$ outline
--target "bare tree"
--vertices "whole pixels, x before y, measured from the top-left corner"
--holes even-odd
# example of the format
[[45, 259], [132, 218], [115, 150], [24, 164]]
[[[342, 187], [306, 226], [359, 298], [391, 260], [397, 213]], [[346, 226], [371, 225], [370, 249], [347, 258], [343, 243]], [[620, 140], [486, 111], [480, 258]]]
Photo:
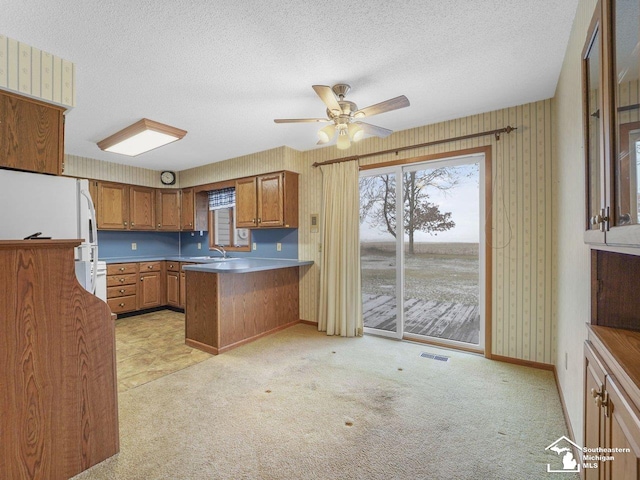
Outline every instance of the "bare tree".
[[[421, 231], [434, 235], [440, 232], [448, 230], [454, 227], [455, 223], [451, 218], [451, 212], [441, 212], [437, 205], [429, 201], [427, 187], [446, 192], [459, 184], [459, 174], [455, 167], [444, 167], [437, 169], [408, 172], [403, 175], [404, 223], [404, 229], [409, 241], [409, 253], [414, 254], [414, 237], [416, 232]], [[395, 175], [384, 174], [360, 178], [361, 207], [360, 214], [361, 223], [366, 220], [371, 226], [378, 227], [396, 237], [396, 182]]]

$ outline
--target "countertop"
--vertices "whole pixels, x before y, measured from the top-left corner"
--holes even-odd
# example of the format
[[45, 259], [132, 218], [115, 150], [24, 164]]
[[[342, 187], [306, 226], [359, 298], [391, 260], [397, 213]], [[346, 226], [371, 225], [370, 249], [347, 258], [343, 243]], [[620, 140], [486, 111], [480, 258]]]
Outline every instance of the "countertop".
[[233, 257], [223, 262], [219, 256], [210, 257], [206, 256], [156, 255], [158, 256], [117, 257], [99, 258], [108, 264], [121, 263], [161, 261], [190, 262], [195, 264], [182, 267], [184, 270], [188, 270], [215, 273], [247, 273], [257, 271], [312, 265], [314, 261], [308, 261], [292, 259], [281, 259], [250, 257]]
[[296, 267], [307, 265], [312, 265], [314, 261], [305, 261], [286, 259], [270, 259], [246, 257], [223, 261], [214, 261], [210, 263], [198, 264], [184, 266], [182, 270], [213, 273], [247, 273], [259, 271]]

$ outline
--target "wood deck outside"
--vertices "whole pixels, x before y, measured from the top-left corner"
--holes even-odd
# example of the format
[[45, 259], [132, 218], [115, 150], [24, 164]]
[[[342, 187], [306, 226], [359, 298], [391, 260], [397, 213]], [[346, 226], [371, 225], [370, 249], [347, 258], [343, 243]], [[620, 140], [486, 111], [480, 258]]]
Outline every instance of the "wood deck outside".
[[[456, 303], [448, 303], [416, 299], [407, 299], [404, 304], [405, 318], [405, 333], [411, 333], [475, 344], [479, 344], [480, 317], [478, 305], [468, 305]], [[396, 325], [396, 304], [395, 297], [384, 295], [374, 295], [362, 294], [364, 326], [389, 331], [395, 331]]]

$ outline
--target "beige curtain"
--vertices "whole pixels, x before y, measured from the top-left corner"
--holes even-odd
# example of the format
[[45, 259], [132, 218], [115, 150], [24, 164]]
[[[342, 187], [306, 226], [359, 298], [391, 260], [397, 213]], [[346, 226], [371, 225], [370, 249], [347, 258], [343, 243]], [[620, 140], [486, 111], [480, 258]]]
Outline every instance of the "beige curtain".
[[323, 176], [322, 254], [320, 284], [319, 331], [326, 331], [328, 335], [337, 335], [350, 337], [363, 335], [363, 321], [362, 317], [359, 239], [359, 175], [358, 164], [355, 160], [320, 166]]

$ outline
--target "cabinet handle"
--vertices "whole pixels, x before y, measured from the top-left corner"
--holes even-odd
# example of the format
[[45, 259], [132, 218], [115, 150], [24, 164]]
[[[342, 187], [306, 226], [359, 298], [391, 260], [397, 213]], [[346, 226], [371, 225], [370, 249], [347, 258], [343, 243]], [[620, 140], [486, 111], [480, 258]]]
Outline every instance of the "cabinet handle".
[[141, 277], [140, 279], [141, 283], [144, 279], [144, 277]]
[[170, 263], [169, 268], [173, 268], [174, 266], [175, 265], [171, 264]]
[[148, 269], [152, 269], [153, 267], [153, 265], [148, 265]]
[[135, 226], [135, 223], [133, 222], [131, 222], [131, 226]]
[[125, 271], [125, 267], [121, 267], [120, 266], [119, 271]]
[[258, 218], [258, 224], [262, 223], [261, 222], [261, 218]]
[[158, 223], [157, 226], [159, 229], [161, 227], [161, 223]]
[[119, 307], [124, 307], [125, 305], [125, 303], [121, 303], [120, 302]]
[[119, 278], [119, 282], [122, 283], [124, 283], [125, 279], [123, 278]]
[[119, 293], [124, 294], [125, 292], [125, 290], [124, 289], [120, 289], [119, 292]]
[[128, 222], [126, 221], [124, 221], [123, 224], [125, 226], [127, 226]]

